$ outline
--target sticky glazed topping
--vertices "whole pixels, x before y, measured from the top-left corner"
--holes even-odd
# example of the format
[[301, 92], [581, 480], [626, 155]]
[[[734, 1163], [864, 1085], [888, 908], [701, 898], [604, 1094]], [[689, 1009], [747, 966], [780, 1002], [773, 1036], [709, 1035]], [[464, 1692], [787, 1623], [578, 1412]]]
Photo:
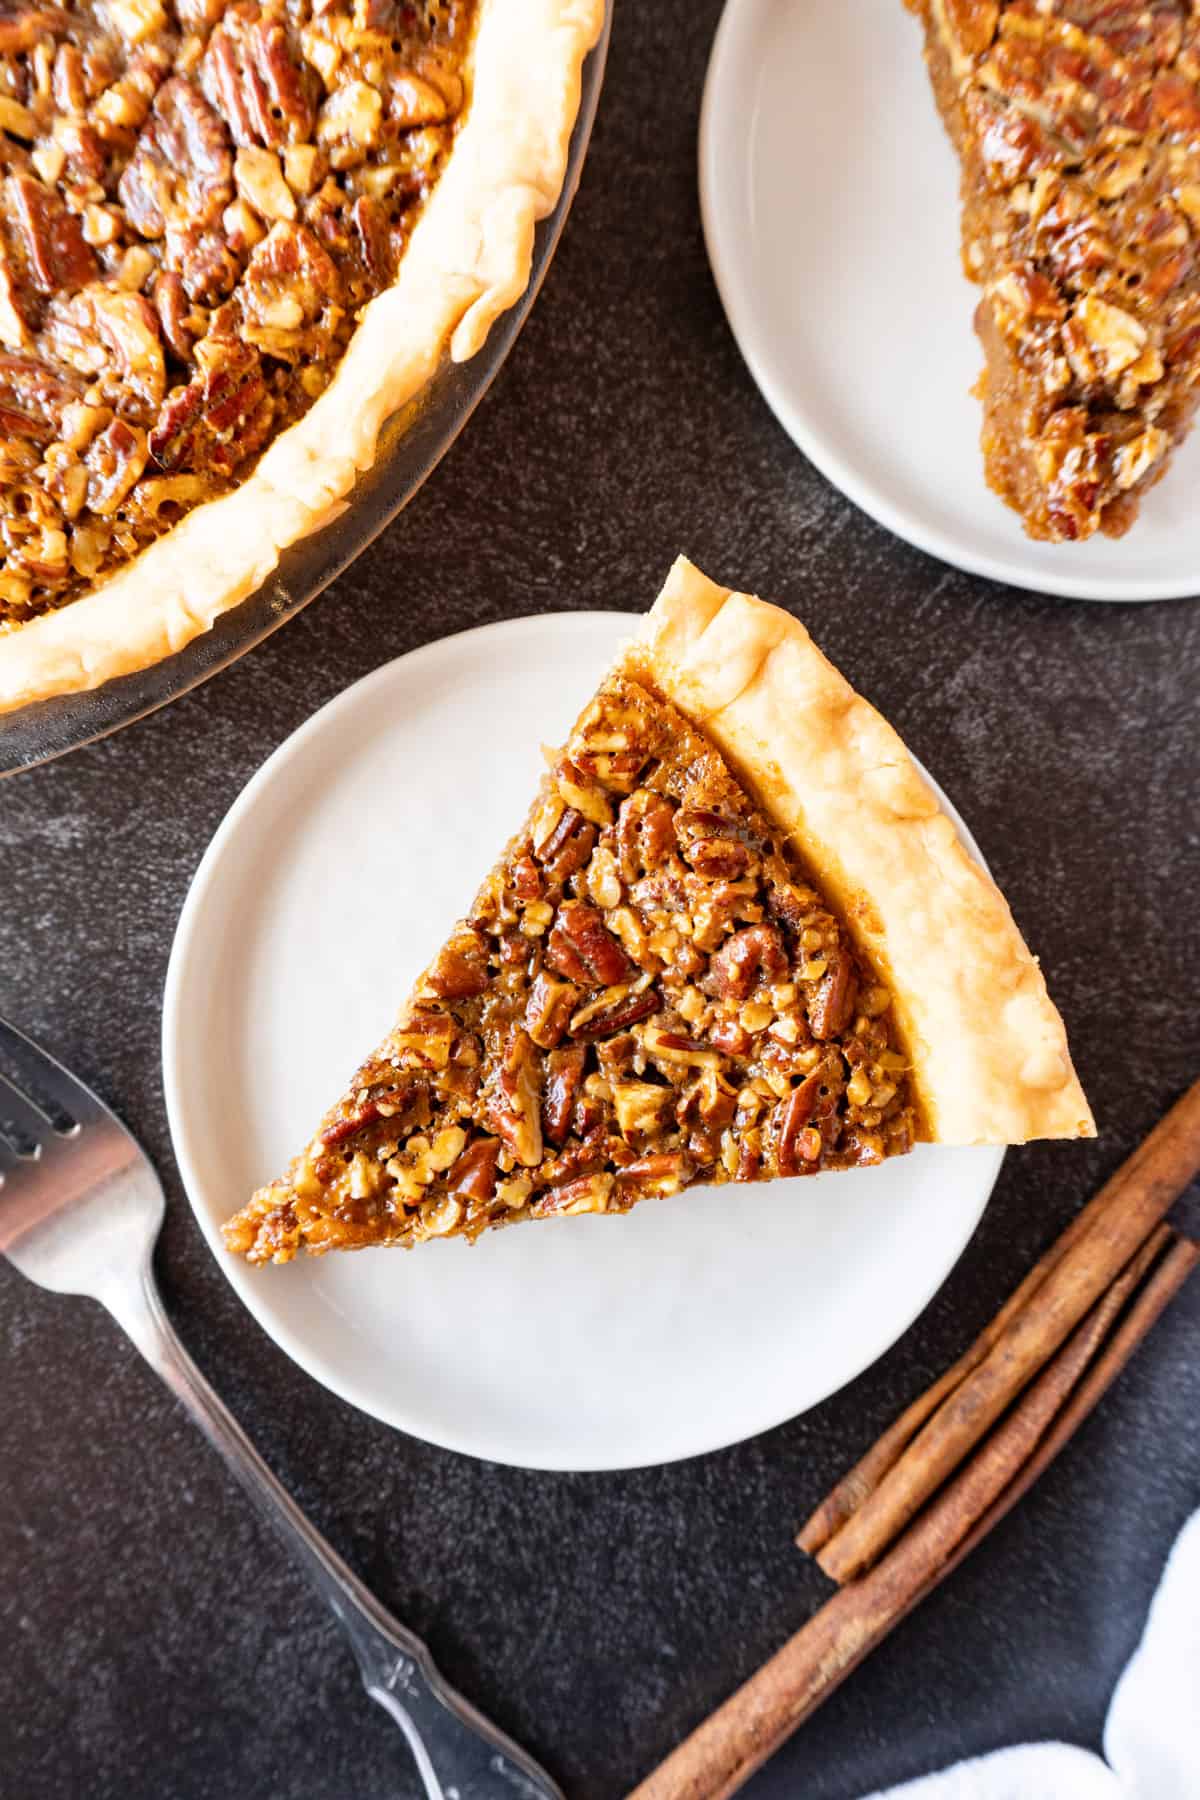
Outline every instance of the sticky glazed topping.
[[979, 323], [987, 354], [984, 444], [991, 484], [1022, 513], [1030, 535], [1061, 542], [1126, 530], [1136, 515], [1139, 494], [1164, 472], [1171, 449], [1189, 427], [1200, 373], [1200, 15], [1184, 0], [909, 0], [926, 19], [935, 92], [964, 161], [964, 255], [968, 273], [985, 288]]
[[620, 675], [606, 681], [548, 775], [530, 817], [406, 1005], [401, 1020], [283, 1180], [263, 1189], [225, 1229], [228, 1247], [257, 1261], [287, 1260], [296, 1252], [480, 1233], [492, 1225], [559, 1214], [616, 1212], [695, 1183], [743, 1182], [874, 1163], [911, 1148], [920, 1124], [887, 987], [874, 976], [806, 872], [706, 738], [641, 683]]
[[77, 595], [120, 566], [197, 504], [233, 487], [277, 435], [327, 388], [364, 305], [392, 282], [417, 216], [437, 181], [467, 99], [466, 68], [477, 0], [90, 0], [66, 7], [24, 5], [0, 13], [0, 632]]

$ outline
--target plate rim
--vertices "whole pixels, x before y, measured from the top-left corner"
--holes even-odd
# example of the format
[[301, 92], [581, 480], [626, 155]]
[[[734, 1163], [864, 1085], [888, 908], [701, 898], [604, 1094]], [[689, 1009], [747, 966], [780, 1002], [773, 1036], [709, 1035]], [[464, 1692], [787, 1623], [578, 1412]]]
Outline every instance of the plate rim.
[[[400, 1403], [374, 1404], [279, 1316], [253, 1304], [253, 1272], [225, 1251], [216, 1221], [209, 1217], [202, 1197], [205, 1190], [192, 1151], [193, 1126], [183, 1089], [187, 1062], [182, 1000], [203, 908], [221, 870], [229, 845], [269, 784], [339, 713], [351, 711], [369, 689], [385, 685], [399, 664], [416, 665], [450, 653], [462, 641], [538, 635], [546, 630], [586, 631], [595, 622], [632, 631], [637, 614], [608, 608], [520, 615], [445, 634], [387, 661], [332, 697], [280, 742], [252, 773], [219, 822], [193, 872], [175, 928], [164, 982], [160, 1041], [165, 1109], [175, 1162], [191, 1213], [216, 1263], [251, 1319], [306, 1376], [384, 1425], [442, 1449], [486, 1461], [556, 1473], [598, 1473], [656, 1467], [724, 1450], [785, 1425], [832, 1398], [886, 1354], [915, 1323], [947, 1280], [973, 1238], [993, 1194], [1006, 1153], [1005, 1146], [977, 1146], [992, 1157], [991, 1175], [980, 1175], [980, 1200], [945, 1253], [926, 1264], [904, 1324], [864, 1338], [861, 1351], [833, 1388], [795, 1410], [752, 1419], [733, 1439], [696, 1432], [696, 1441], [648, 1462], [617, 1455], [594, 1457], [581, 1464], [577, 1454], [557, 1457], [548, 1452], [536, 1461], [513, 1457], [494, 1441], [481, 1449], [478, 1433], [416, 1428]], [[983, 857], [966, 824], [935, 781], [934, 788], [982, 863]]]
[[[722, 196], [732, 179], [729, 156], [720, 156], [722, 121], [728, 95], [736, 93], [752, 61], [754, 40], [776, 0], [725, 0], [707, 65], [701, 103], [697, 147], [701, 223], [708, 260], [730, 331], [755, 385], [783, 431], [821, 474], [863, 512], [898, 538], [950, 567], [1018, 590], [1062, 600], [1106, 604], [1170, 602], [1200, 597], [1200, 569], [1186, 582], [1181, 576], [1164, 582], [1142, 577], [1065, 574], [1060, 578], [1025, 568], [1019, 561], [980, 552], [917, 520], [892, 501], [826, 441], [818, 425], [776, 372], [755, 305], [753, 283], [736, 256], [736, 207], [729, 207]], [[747, 134], [743, 134], [736, 166], [744, 169]]]

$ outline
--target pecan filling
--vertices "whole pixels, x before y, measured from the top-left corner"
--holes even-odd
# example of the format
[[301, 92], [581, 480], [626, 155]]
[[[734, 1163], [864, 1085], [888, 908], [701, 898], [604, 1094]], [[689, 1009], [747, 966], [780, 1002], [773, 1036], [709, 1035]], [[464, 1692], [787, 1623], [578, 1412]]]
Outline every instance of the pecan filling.
[[225, 1229], [230, 1248], [256, 1261], [287, 1260], [296, 1252], [479, 1233], [493, 1225], [558, 1214], [619, 1211], [698, 1182], [750, 1181], [869, 1164], [912, 1147], [920, 1122], [886, 987], [871, 972], [808, 875], [711, 746], [671, 705], [621, 675], [605, 682], [546, 779], [529, 819], [416, 989], [398, 1024], [284, 1180], [262, 1190]]
[[1189, 0], [908, 0], [926, 21], [929, 65], [940, 108], [963, 161], [963, 235], [966, 272], [985, 287], [976, 320], [985, 351], [983, 447], [989, 483], [1019, 512], [1031, 537], [1061, 541], [1122, 532], [1133, 522], [1141, 493], [1165, 472], [1171, 449], [1187, 432], [1200, 388], [1200, 19]]
[[469, 0], [80, 0], [80, 4], [0, 10], [0, 632], [67, 600], [120, 566], [195, 505], [229, 489], [327, 386], [365, 304], [391, 283], [419, 211], [438, 179], [465, 102], [464, 66], [477, 5]]

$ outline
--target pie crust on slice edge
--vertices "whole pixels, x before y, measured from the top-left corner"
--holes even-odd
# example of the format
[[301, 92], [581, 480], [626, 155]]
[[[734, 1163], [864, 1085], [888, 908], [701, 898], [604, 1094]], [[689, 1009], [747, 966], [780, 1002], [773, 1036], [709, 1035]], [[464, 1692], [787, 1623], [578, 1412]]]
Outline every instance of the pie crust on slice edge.
[[808, 1174], [880, 1162], [922, 1140], [965, 1145], [1095, 1135], [1058, 1011], [996, 885], [970, 856], [895, 732], [828, 662], [789, 612], [716, 585], [680, 558], [656, 603], [555, 756], [523, 825], [405, 1004], [395, 1028], [362, 1067], [283, 1178], [261, 1189], [223, 1229], [228, 1247], [255, 1262], [288, 1261], [297, 1253], [479, 1234], [492, 1226], [565, 1214], [626, 1211], [639, 1200], [696, 1185]]
[[1057, 542], [1124, 533], [1134, 521], [1141, 497], [1166, 471], [1173, 449], [1188, 432], [1200, 390], [1200, 18], [1181, 0], [906, 0], [926, 25], [926, 57], [939, 110], [961, 159], [964, 272], [984, 288], [975, 320], [987, 361], [978, 389], [984, 408], [982, 443], [988, 484], [1018, 513], [1029, 536]]
[[373, 464], [384, 423], [420, 397], [448, 352], [452, 362], [466, 361], [481, 348], [494, 321], [520, 298], [528, 284], [536, 224], [551, 213], [561, 193], [572, 131], [579, 108], [582, 64], [603, 29], [604, 0], [482, 0], [466, 76], [470, 100], [447, 164], [403, 254], [394, 282], [366, 306], [331, 383], [301, 418], [273, 441], [247, 479], [230, 492], [197, 507], [119, 570], [82, 596], [0, 633], [0, 713], [58, 695], [82, 691], [159, 662], [211, 627], [218, 617], [263, 586], [285, 549], [338, 517], [358, 476]]

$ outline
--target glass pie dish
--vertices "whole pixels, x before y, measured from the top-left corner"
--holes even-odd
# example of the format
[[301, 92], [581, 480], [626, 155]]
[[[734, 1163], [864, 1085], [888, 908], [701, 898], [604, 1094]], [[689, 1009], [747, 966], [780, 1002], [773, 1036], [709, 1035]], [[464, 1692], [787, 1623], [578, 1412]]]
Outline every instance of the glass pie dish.
[[538, 226], [529, 282], [522, 297], [496, 320], [483, 347], [467, 363], [453, 364], [447, 356], [437, 374], [412, 404], [385, 425], [374, 465], [358, 478], [348, 509], [329, 525], [285, 551], [266, 583], [177, 653], [141, 671], [114, 679], [94, 689], [35, 702], [0, 717], [0, 776], [47, 761], [131, 723], [184, 694], [246, 653], [322, 592], [400, 512], [448, 450], [489, 387], [515, 341], [549, 267], [579, 183], [601, 89], [611, 21], [609, 8], [600, 38], [584, 65], [580, 103], [561, 194], [553, 212]]

